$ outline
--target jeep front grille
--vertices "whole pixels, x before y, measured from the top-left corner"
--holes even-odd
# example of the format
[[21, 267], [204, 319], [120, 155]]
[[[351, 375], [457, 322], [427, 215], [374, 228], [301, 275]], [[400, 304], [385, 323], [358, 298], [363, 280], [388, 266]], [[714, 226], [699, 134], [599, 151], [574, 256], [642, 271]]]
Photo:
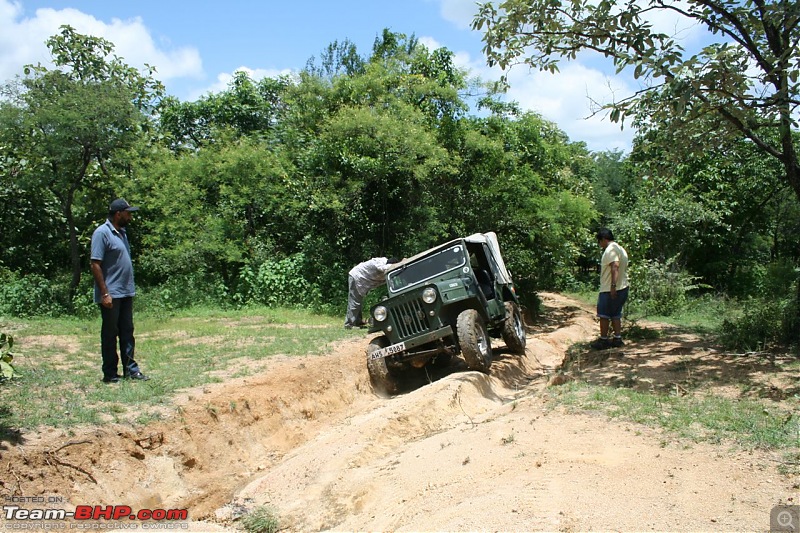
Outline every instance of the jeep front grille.
[[429, 331], [430, 327], [428, 318], [422, 305], [421, 300], [413, 300], [392, 308], [390, 312], [394, 323], [397, 327], [400, 338], [405, 338]]

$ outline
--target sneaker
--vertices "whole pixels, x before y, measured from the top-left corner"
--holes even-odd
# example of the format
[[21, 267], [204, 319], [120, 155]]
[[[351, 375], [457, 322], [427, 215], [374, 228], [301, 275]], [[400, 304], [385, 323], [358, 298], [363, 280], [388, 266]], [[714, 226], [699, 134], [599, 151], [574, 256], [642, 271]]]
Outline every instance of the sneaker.
[[145, 381], [149, 380], [150, 378], [140, 372], [136, 372], [131, 374], [123, 377], [127, 379]]
[[119, 383], [120, 381], [120, 377], [118, 376], [113, 376], [109, 377], [105, 377], [101, 380], [105, 383]]
[[598, 350], [603, 350], [611, 348], [612, 344], [610, 339], [599, 338], [591, 343], [590, 344], [590, 348]]
[[621, 337], [614, 337], [612, 341], [611, 342], [611, 347], [620, 347], [624, 346], [624, 343]]

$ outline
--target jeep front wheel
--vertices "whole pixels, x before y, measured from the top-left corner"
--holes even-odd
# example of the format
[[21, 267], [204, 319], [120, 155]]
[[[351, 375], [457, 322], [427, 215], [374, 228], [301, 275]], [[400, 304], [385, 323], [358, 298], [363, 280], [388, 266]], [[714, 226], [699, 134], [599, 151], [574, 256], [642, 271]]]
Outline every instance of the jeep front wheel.
[[490, 341], [483, 319], [475, 309], [468, 309], [459, 314], [457, 321], [457, 334], [460, 347], [465, 361], [469, 369], [483, 372], [488, 374], [492, 359], [492, 351]]
[[526, 337], [522, 317], [517, 304], [513, 302], [505, 302], [506, 314], [506, 318], [502, 330], [502, 337], [508, 348], [512, 353], [521, 355], [525, 353], [526, 341]]
[[375, 391], [380, 394], [393, 395], [398, 393], [400, 389], [401, 381], [398, 371], [390, 367], [386, 358], [381, 358], [373, 359], [372, 354], [378, 350], [386, 347], [390, 345], [388, 338], [382, 335], [371, 340], [367, 348], [367, 365], [368, 371], [372, 385]]

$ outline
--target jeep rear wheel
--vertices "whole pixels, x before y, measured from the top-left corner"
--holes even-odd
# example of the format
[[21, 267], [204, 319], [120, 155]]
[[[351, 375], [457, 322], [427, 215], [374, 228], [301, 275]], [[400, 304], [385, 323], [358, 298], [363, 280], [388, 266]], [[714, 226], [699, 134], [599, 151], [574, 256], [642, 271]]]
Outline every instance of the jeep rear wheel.
[[401, 378], [400, 373], [397, 368], [392, 368], [386, 358], [371, 359], [372, 354], [376, 351], [390, 345], [388, 338], [382, 335], [371, 340], [367, 348], [367, 365], [368, 371], [373, 388], [379, 394], [393, 395], [398, 393], [401, 385]]
[[505, 302], [506, 314], [506, 319], [503, 324], [502, 333], [502, 337], [508, 348], [512, 353], [521, 355], [525, 353], [526, 341], [526, 337], [522, 317], [517, 304], [513, 302]]
[[457, 333], [458, 339], [463, 356], [468, 368], [472, 370], [488, 373], [492, 359], [492, 352], [490, 340], [482, 317], [473, 309], [468, 309], [459, 314], [457, 321]]

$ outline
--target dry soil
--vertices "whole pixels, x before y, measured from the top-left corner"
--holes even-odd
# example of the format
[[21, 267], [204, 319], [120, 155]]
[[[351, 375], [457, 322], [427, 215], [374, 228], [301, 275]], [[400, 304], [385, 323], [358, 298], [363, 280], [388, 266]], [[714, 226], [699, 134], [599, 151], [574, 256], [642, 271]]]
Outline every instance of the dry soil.
[[[574, 379], [612, 386], [625, 386], [667, 394], [756, 395], [779, 404], [787, 394], [797, 394], [797, 376], [759, 356], [730, 358], [695, 337], [667, 332], [656, 341], [630, 341], [620, 350], [576, 353], [572, 345], [590, 340], [598, 330], [591, 308], [558, 294], [544, 294], [545, 319], [528, 325], [528, 344], [525, 356], [509, 355], [498, 342], [490, 375], [467, 371], [458, 363], [430, 382], [393, 398], [378, 397], [370, 387], [363, 353], [369, 336], [356, 334], [325, 356], [275, 357], [265, 372], [182, 393], [168, 418], [143, 426], [111, 425], [25, 433], [18, 443], [0, 442], [0, 496], [8, 506], [18, 496], [58, 500], [50, 507], [71, 509], [78, 505], [129, 505], [135, 509], [188, 509], [190, 521], [180, 526], [196, 531], [234, 531], [243, 515], [264, 504], [276, 509], [283, 530], [444, 531], [569, 531], [602, 530], [717, 531], [768, 530], [774, 505], [795, 505], [799, 496], [797, 476], [781, 473], [779, 453], [738, 448], [729, 443], [712, 444], [683, 441], [661, 430], [592, 413], [571, 411], [552, 399], [557, 386]], [[3, 529], [15, 527], [11, 521], [0, 518]]]

